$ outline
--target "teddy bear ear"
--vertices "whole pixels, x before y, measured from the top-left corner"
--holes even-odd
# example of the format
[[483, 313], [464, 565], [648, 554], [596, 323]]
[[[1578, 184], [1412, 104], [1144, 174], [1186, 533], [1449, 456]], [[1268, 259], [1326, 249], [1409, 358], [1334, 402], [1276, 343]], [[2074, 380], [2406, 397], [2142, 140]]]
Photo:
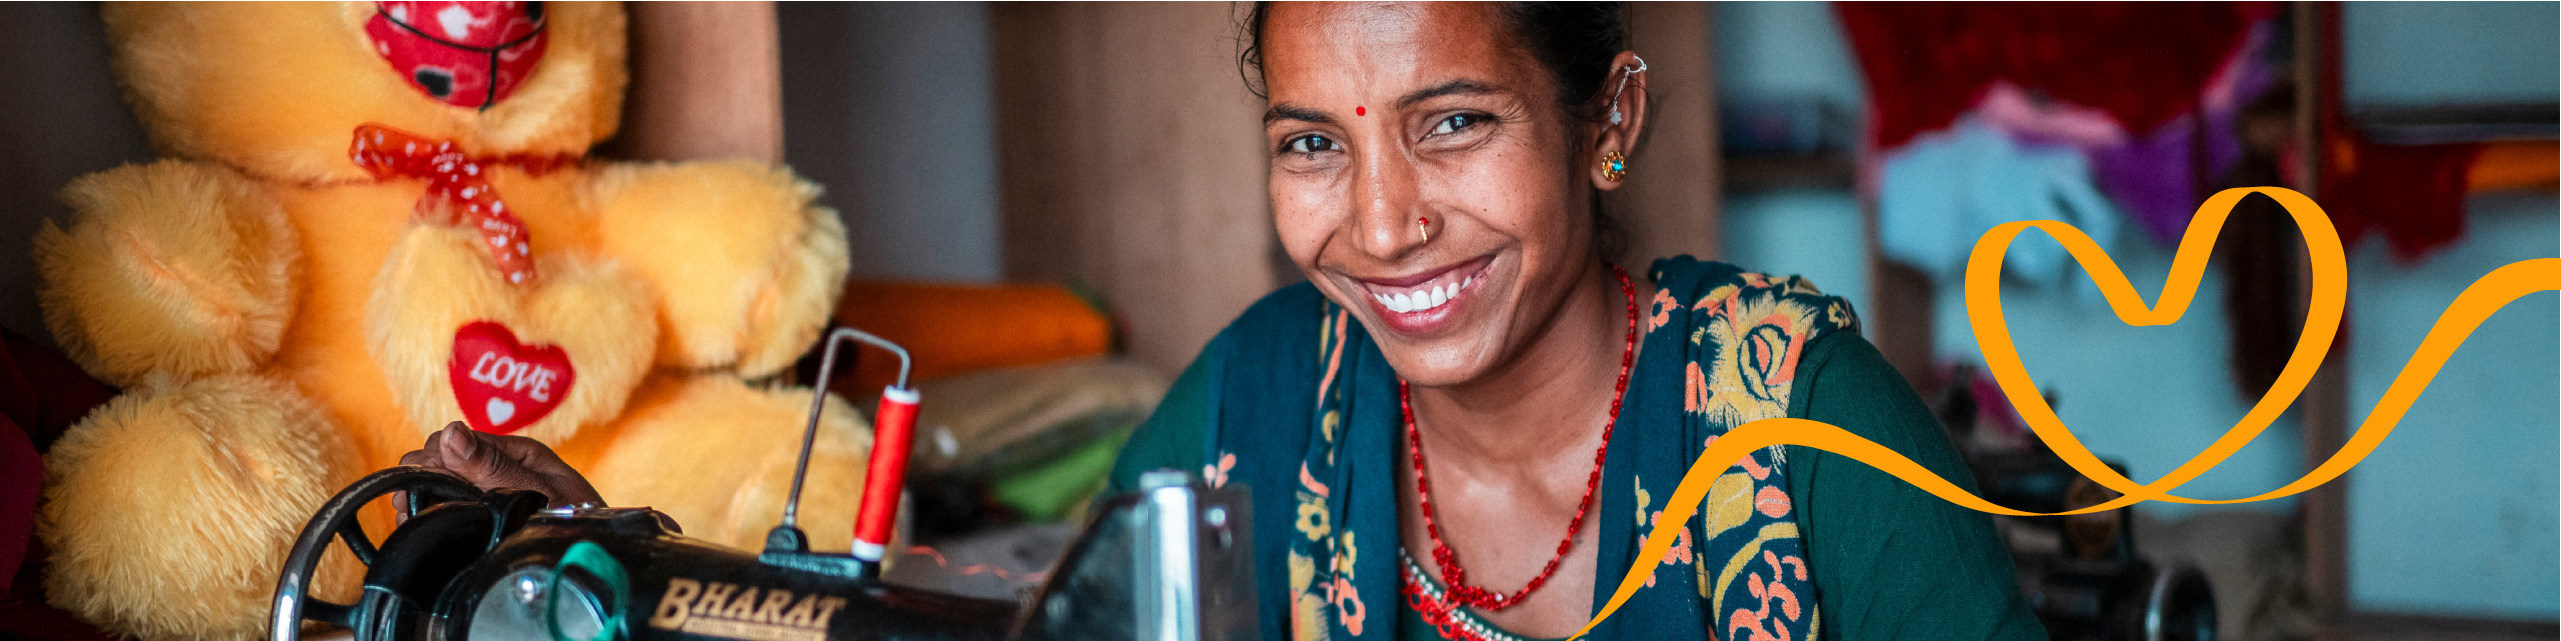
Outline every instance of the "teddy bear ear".
[[367, 33], [368, 24], [386, 18], [374, 2], [320, 3], [109, 3], [102, 8], [116, 69], [128, 97], [158, 147], [168, 155], [224, 162], [259, 177], [297, 182], [361, 180], [371, 178], [349, 160], [348, 150], [356, 126], [375, 122], [434, 139], [453, 140], [474, 155], [577, 156], [615, 131], [625, 81], [625, 19], [620, 6], [608, 3], [548, 3], [542, 15], [544, 54], [505, 98], [489, 105], [462, 106], [441, 100], [414, 84]]

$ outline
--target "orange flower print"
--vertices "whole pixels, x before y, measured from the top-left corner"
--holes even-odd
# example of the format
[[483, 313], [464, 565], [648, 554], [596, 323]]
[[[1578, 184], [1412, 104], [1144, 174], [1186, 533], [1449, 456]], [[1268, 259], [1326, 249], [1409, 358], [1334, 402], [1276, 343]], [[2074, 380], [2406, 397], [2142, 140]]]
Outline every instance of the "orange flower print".
[[1680, 307], [1680, 303], [1667, 290], [1657, 289], [1651, 303], [1653, 310], [1646, 329], [1649, 333], [1666, 325], [1670, 322], [1670, 315], [1671, 311]]
[[1711, 421], [1737, 425], [1760, 419], [1784, 416], [1796, 362], [1806, 338], [1814, 331], [1814, 311], [1797, 300], [1778, 296], [1740, 296], [1705, 320], [1701, 333], [1713, 342], [1701, 341], [1700, 346], [1714, 349], [1707, 374], [1708, 399], [1701, 410]]
[[1730, 315], [1730, 308], [1734, 298], [1739, 294], [1739, 288], [1733, 285], [1722, 285], [1713, 289], [1705, 296], [1692, 305], [1692, 310], [1704, 312], [1712, 317]]
[[[1734, 467], [1740, 467], [1755, 480], [1767, 480], [1772, 472], [1771, 468], [1760, 465], [1755, 458], [1748, 456], [1737, 461]], [[1703, 442], [1703, 446], [1711, 446], [1720, 436], [1709, 436]], [[1775, 450], [1777, 446], [1770, 448]]]
[[1231, 453], [1222, 451], [1220, 459], [1217, 463], [1204, 466], [1203, 478], [1213, 489], [1222, 487], [1228, 478], [1228, 473], [1235, 467], [1236, 457]]
[[1687, 363], [1684, 399], [1685, 411], [1693, 413], [1705, 412], [1711, 393], [1705, 374], [1696, 362]]
[[[1692, 536], [1689, 528], [1685, 525], [1678, 530], [1676, 543], [1666, 551], [1660, 563], [1666, 566], [1694, 563], [1695, 559], [1692, 549]], [[1651, 513], [1648, 524], [1661, 525], [1662, 512], [1658, 510]], [[1647, 576], [1647, 587], [1655, 587], [1658, 573]], [[1639, 532], [1640, 541], [1648, 533]]]
[[[1688, 527], [1684, 526], [1679, 530], [1677, 541], [1666, 553], [1662, 563], [1666, 565], [1685, 564], [1694, 562], [1691, 533]], [[1654, 513], [1654, 520], [1659, 524], [1662, 512], [1658, 511]]]
[[[1783, 622], [1800, 620], [1804, 612], [1798, 596], [1776, 578], [1786, 572], [1785, 563], [1796, 565], [1799, 578], [1803, 579], [1803, 562], [1792, 555], [1783, 560], [1775, 553], [1763, 550], [1763, 559], [1770, 567], [1772, 579], [1765, 582], [1760, 571], [1749, 572], [1747, 589], [1759, 601], [1757, 610], [1738, 608], [1731, 613], [1726, 638], [1741, 639], [1788, 641], [1789, 628]], [[1754, 634], [1749, 637], [1740, 636], [1737, 631], [1749, 631]]]
[[1764, 486], [1756, 493], [1754, 506], [1761, 514], [1774, 518], [1784, 517], [1792, 507], [1791, 501], [1788, 495], [1776, 486]]
[[1356, 588], [1349, 580], [1337, 577], [1334, 581], [1328, 598], [1332, 600], [1337, 613], [1337, 619], [1352, 636], [1362, 636], [1366, 612], [1365, 604], [1360, 599]]

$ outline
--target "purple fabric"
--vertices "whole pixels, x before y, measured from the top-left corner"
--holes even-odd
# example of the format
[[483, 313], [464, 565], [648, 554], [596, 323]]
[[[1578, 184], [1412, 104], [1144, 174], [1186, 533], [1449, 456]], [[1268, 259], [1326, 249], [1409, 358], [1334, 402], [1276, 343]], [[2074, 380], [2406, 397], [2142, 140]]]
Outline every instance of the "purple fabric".
[[[2192, 111], [2118, 145], [2085, 149], [2096, 183], [2136, 225], [2160, 243], [2174, 246], [2184, 234], [2196, 206], [2214, 185], [2197, 185], [2191, 158], [2198, 114]], [[2263, 27], [2253, 36], [2251, 45], [2241, 48], [2227, 73], [2233, 75], [2228, 86], [2211, 87], [2199, 102], [2204, 107], [2206, 171], [2202, 174], [2210, 180], [2231, 171], [2243, 154], [2236, 126], [2240, 109], [2272, 83], [2274, 71], [2254, 54], [2265, 40]]]
[[[2174, 119], [2148, 135], [2137, 137], [2123, 145], [2087, 150], [2090, 165], [2099, 186], [2138, 227], [2163, 244], [2175, 245], [2183, 234], [2203, 193], [2196, 183], [2191, 161], [2195, 116], [2191, 114]], [[2207, 165], [2205, 176], [2218, 176], [2230, 170], [2242, 153], [2232, 125], [2236, 113], [2208, 113], [2205, 142]]]

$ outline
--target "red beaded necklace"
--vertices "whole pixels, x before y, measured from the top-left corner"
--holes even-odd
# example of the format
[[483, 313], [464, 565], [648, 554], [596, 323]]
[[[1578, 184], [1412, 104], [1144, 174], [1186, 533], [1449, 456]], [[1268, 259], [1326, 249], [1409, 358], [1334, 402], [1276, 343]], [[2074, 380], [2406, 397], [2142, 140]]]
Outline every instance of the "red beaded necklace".
[[[1427, 478], [1425, 461], [1410, 401], [1410, 385], [1399, 379], [1400, 401], [1409, 442], [1415, 483], [1426, 530], [1433, 543], [1433, 558], [1440, 568], [1444, 588], [1439, 609], [1445, 611], [1458, 604], [1489, 611], [1498, 611], [1516, 604], [1549, 580], [1572, 545], [1575, 536], [1593, 504], [1612, 432], [1621, 406], [1632, 366], [1637, 337], [1638, 305], [1625, 269], [1612, 265], [1612, 269], [1628, 302], [1628, 323], [1626, 344], [1611, 406], [1585, 493], [1555, 555], [1545, 565], [1541, 572], [1518, 591], [1507, 595], [1466, 584], [1466, 574], [1453, 551], [1444, 543], [1438, 531]], [[1407, 593], [1420, 598], [1430, 598], [1408, 586]]]

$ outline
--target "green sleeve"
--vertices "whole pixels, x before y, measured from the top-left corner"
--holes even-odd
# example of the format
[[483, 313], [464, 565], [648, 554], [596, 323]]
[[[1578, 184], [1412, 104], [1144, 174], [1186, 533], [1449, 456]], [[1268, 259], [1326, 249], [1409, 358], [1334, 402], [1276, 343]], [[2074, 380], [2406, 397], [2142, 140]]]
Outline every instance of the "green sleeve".
[[[2047, 635], [2031, 609], [2018, 594], [2013, 562], [1989, 515], [1950, 503], [1861, 462], [1812, 448], [1790, 446], [1786, 452], [1821, 606], [1822, 637], [1832, 639], [2045, 639]], [[1973, 478], [1936, 419], [1907, 383], [1863, 337], [1847, 331], [1833, 333], [1810, 344], [1800, 362], [1789, 414], [1834, 425], [1899, 452], [1969, 492], [1977, 491]]]
[[1103, 498], [1136, 491], [1138, 476], [1147, 471], [1166, 468], [1181, 469], [1198, 475], [1206, 457], [1205, 439], [1210, 421], [1208, 370], [1216, 347], [1214, 342], [1178, 378], [1148, 419], [1136, 429], [1119, 453], [1109, 476], [1109, 483]]

